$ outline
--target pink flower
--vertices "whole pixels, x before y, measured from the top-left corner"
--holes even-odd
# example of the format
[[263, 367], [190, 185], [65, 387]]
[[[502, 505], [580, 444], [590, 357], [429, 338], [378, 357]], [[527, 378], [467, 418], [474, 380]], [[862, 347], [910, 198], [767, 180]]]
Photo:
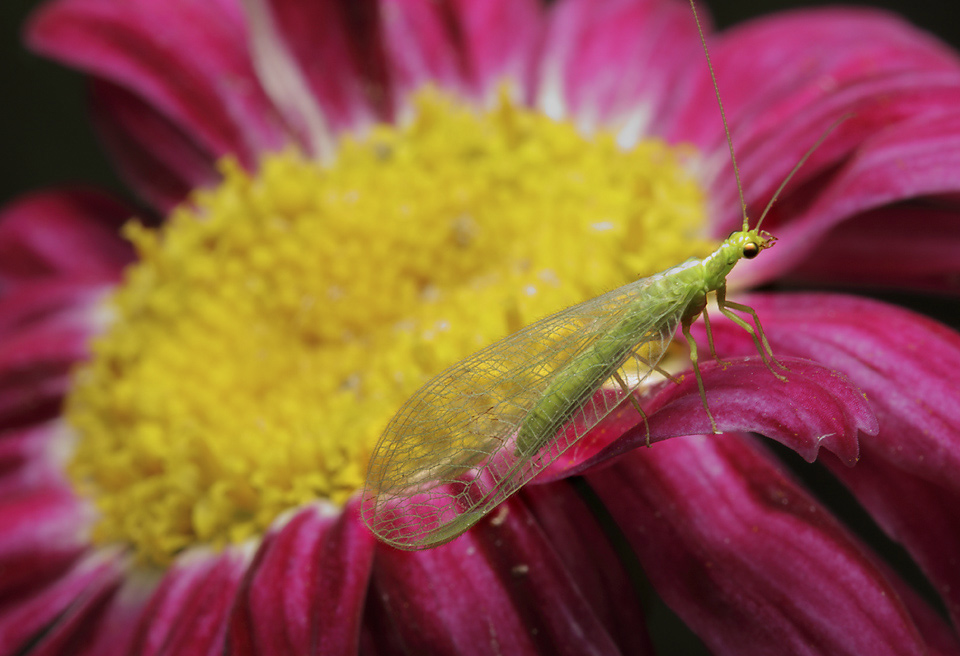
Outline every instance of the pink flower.
[[[895, 305], [831, 292], [763, 292], [742, 297], [757, 310], [776, 355], [790, 368], [789, 384], [779, 384], [756, 358], [751, 338], [730, 323], [715, 322], [716, 350], [736, 366], [704, 365], [710, 407], [724, 435], [711, 435], [693, 379], [660, 388], [648, 403], [652, 449], [639, 449], [648, 435], [626, 406], [543, 475], [454, 543], [422, 552], [400, 552], [378, 544], [359, 519], [357, 495], [290, 502], [264, 533], [230, 524], [238, 539], [169, 546], [170, 562], [152, 559], [97, 524], [105, 508], [87, 496], [66, 451], [84, 438], [83, 427], [63, 420], [85, 379], [75, 367], [104, 355], [96, 339], [131, 314], [110, 315], [104, 298], [138, 283], [135, 252], [118, 231], [132, 211], [97, 192], [59, 190], [27, 196], [5, 207], [0, 223], [0, 654], [385, 653], [654, 653], [632, 574], [639, 562], [653, 588], [713, 653], [960, 653], [955, 630], [908, 583], [786, 469], [750, 431], [771, 437], [810, 460], [820, 458], [890, 538], [901, 544], [932, 585], [955, 625], [960, 617], [960, 523], [955, 509], [960, 498], [960, 335], [933, 320]], [[532, 0], [328, 2], [59, 0], [43, 5], [27, 29], [31, 47], [89, 73], [98, 126], [129, 183], [163, 215], [196, 191], [244, 176], [224, 156], [255, 172], [267, 156], [292, 148], [326, 162], [350, 147], [342, 138], [406, 119], [426, 83], [486, 107], [505, 85], [521, 104], [575, 124], [588, 135], [609, 126], [628, 151], [646, 134], [693, 145], [715, 237], [739, 227], [739, 204], [710, 82], [688, 5], [670, 0], [562, 0], [545, 8]], [[815, 152], [763, 225], [780, 238], [777, 248], [731, 276], [730, 286], [871, 284], [956, 295], [960, 245], [956, 201], [960, 183], [960, 57], [892, 16], [869, 10], [827, 9], [772, 16], [709, 38], [753, 216], [827, 125], [846, 113], [854, 114]], [[384, 267], [407, 254], [378, 246], [374, 229], [363, 266]], [[146, 459], [146, 469], [168, 466], [153, 452], [140, 452], [108, 472], [121, 479]], [[161, 242], [130, 228], [140, 254], [149, 259]], [[206, 501], [244, 496], [242, 475]], [[158, 378], [144, 408], [173, 402]], [[192, 351], [198, 381], [212, 369], [203, 351]], [[190, 467], [231, 470], [232, 460], [209, 458]], [[216, 523], [197, 507], [184, 511], [196, 525]], [[265, 271], [281, 270], [272, 251], [257, 255]], [[168, 299], [142, 298], [142, 307], [160, 312]], [[473, 239], [473, 224], [466, 222], [452, 238]], [[337, 430], [345, 432], [368, 419], [360, 412]], [[594, 262], [585, 254], [574, 258], [587, 277]], [[255, 174], [244, 199], [258, 202]], [[273, 441], [263, 441], [263, 459], [276, 455]], [[168, 519], [149, 515], [133, 531]], [[165, 446], [176, 436], [162, 433], [152, 445]], [[279, 375], [257, 392], [267, 399]]]

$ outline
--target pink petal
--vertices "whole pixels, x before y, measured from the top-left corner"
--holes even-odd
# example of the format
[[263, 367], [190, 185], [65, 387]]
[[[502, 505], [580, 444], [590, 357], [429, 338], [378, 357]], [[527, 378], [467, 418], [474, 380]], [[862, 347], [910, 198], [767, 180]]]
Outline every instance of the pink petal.
[[[864, 392], [880, 423], [880, 434], [866, 442], [873, 452], [905, 470], [960, 493], [960, 406], [955, 402], [960, 396], [960, 334], [928, 318], [898, 307], [863, 298], [833, 294], [754, 294], [743, 298], [757, 311], [776, 356], [807, 357], [845, 374]], [[738, 328], [724, 321], [716, 321], [714, 333], [718, 350], [731, 355], [744, 353], [753, 348], [751, 340]]]
[[[956, 185], [950, 143], [953, 122], [945, 116], [960, 100], [960, 60], [947, 47], [892, 16], [873, 11], [834, 9], [780, 14], [746, 24], [717, 37], [710, 47], [738, 156], [745, 195], [755, 220], [792, 167], [839, 117], [852, 112], [854, 116], [833, 132], [797, 175], [764, 224], [782, 239], [775, 257], [762, 258], [754, 266], [738, 268], [729, 278], [741, 287], [768, 280], [799, 264], [829, 229], [861, 212], [918, 195], [952, 192]], [[683, 110], [671, 113], [663, 129], [669, 138], [695, 142], [706, 151], [706, 178], [713, 188], [711, 200], [717, 218], [715, 234], [724, 234], [740, 224], [739, 200], [706, 66], [702, 62], [676, 85], [676, 106]], [[941, 144], [917, 133], [931, 118], [942, 123], [927, 129], [945, 138]], [[923, 242], [906, 233], [908, 250], [919, 251]], [[846, 158], [853, 158], [835, 184], [831, 177]], [[863, 185], [876, 180], [878, 193], [869, 195]], [[894, 148], [908, 156], [895, 168]], [[860, 244], [840, 241], [851, 253]], [[942, 267], [931, 274], [942, 279], [948, 275]], [[779, 227], [780, 216], [791, 222]], [[851, 173], [862, 182], [851, 183]], [[832, 182], [825, 194], [820, 189]]]
[[[622, 653], [565, 566], [564, 562], [519, 496], [511, 498], [461, 538], [436, 548], [412, 553], [383, 547], [375, 559], [362, 650], [379, 653], [442, 654], [618, 654]], [[597, 530], [595, 525], [581, 527], [586, 533]]]
[[903, 542], [948, 600], [952, 613], [957, 613], [958, 603], [956, 577], [945, 556], [950, 544], [957, 541], [955, 521], [948, 516], [952, 508], [942, 500], [960, 497], [960, 483], [956, 476], [960, 462], [960, 413], [955, 403], [960, 393], [960, 335], [928, 319], [893, 306], [851, 297], [805, 294], [786, 297], [753, 296], [750, 301], [759, 310], [775, 350], [812, 356], [847, 373], [864, 389], [880, 420], [881, 432], [864, 446], [865, 469], [854, 474], [839, 473], [893, 537]]
[[236, 4], [225, 0], [204, 2], [185, 0], [174, 2], [87, 0], [60, 0], [43, 5], [28, 27], [28, 42], [35, 50], [125, 88], [141, 98], [191, 139], [211, 160], [231, 152], [248, 166], [254, 165], [258, 153], [285, 143], [285, 130], [255, 74], [247, 51], [248, 29]]
[[504, 80], [519, 81], [525, 89], [529, 83], [532, 72], [534, 52], [539, 43], [543, 26], [542, 7], [534, 0], [451, 0], [448, 11], [449, 23], [472, 88], [481, 93], [488, 93]]
[[568, 480], [550, 486], [532, 485], [524, 488], [520, 494], [562, 560], [577, 589], [582, 593], [590, 607], [625, 654], [653, 654], [654, 650], [644, 624], [643, 612], [629, 574], [623, 566], [596, 517]]
[[[7, 604], [12, 604], [6, 612], [13, 612], [16, 605], [24, 603], [32, 595], [41, 593], [48, 585], [52, 585], [74, 565], [87, 546], [86, 529], [91, 519], [90, 515], [77, 500], [72, 490], [61, 481], [57, 481], [6, 494], [0, 501], [0, 522], [4, 529], [0, 543], [0, 569], [4, 574], [0, 581], [0, 610]], [[3, 621], [4, 611], [0, 611], [0, 626]]]
[[578, 124], [587, 129], [595, 128], [600, 124], [615, 125], [627, 131], [629, 143], [648, 130], [652, 121], [658, 116], [676, 111], [670, 105], [678, 79], [687, 74], [692, 61], [702, 63], [702, 53], [694, 21], [688, 6], [678, 3], [649, 0], [567, 0], [558, 3], [551, 11], [538, 74], [538, 105], [552, 116], [575, 116]]
[[[927, 643], [928, 649], [931, 656], [955, 656], [960, 654], [960, 640], [951, 627], [931, 605], [917, 594], [911, 587], [888, 570], [885, 575], [889, 581], [893, 584], [905, 606], [909, 611], [918, 629]], [[885, 569], [881, 566], [881, 572]]]
[[428, 82], [480, 99], [494, 91], [501, 82], [510, 81], [526, 95], [533, 63], [534, 50], [538, 44], [542, 23], [541, 9], [537, 3], [529, 0], [454, 0], [448, 3], [425, 3], [418, 0], [392, 0], [382, 3], [383, 39], [387, 55], [386, 59], [397, 98], [401, 98]]
[[21, 429], [0, 431], [0, 499], [11, 499], [29, 492], [53, 489], [63, 487], [63, 457], [67, 450], [66, 439], [67, 429], [61, 419], [44, 424], [36, 425]]
[[[824, 286], [841, 281], [846, 285], [858, 285], [891, 289], [902, 288], [914, 291], [924, 290], [956, 294], [958, 286], [957, 263], [960, 256], [960, 235], [957, 210], [930, 206], [922, 200], [908, 205], [898, 203], [861, 213], [834, 226], [827, 235], [810, 248], [806, 258], [787, 274], [791, 281], [798, 281], [806, 287]], [[765, 275], [772, 275], [776, 269], [769, 267]], [[929, 199], [932, 205], [937, 199]]]
[[42, 326], [48, 330], [55, 326], [62, 329], [75, 328], [85, 328], [91, 333], [99, 328], [102, 323], [98, 310], [106, 294], [112, 289], [113, 285], [80, 281], [71, 278], [52, 277], [14, 287], [0, 296], [0, 340], [16, 339], [21, 334], [26, 335]]
[[[943, 596], [954, 618], [960, 617], [960, 579], [952, 556], [960, 546], [960, 527], [951, 498], [960, 502], [960, 410], [956, 401], [960, 396], [960, 335], [928, 318], [897, 307], [862, 298], [821, 294], [797, 294], [789, 295], [753, 295], [747, 300], [758, 311], [775, 352], [809, 356], [849, 375], [865, 393], [881, 424], [877, 437], [864, 441], [862, 462], [852, 471], [833, 468], [892, 538], [902, 542]], [[736, 347], [737, 332], [724, 323], [715, 326], [719, 349], [730, 350], [748, 348], [744, 339]]]
[[9, 338], [0, 343], [0, 427], [13, 428], [48, 419], [58, 414], [60, 402], [69, 387], [69, 375], [73, 366], [86, 355], [89, 332], [81, 327], [53, 325], [21, 333], [14, 338]]
[[[367, 123], [374, 118], [387, 119], [392, 115], [390, 81], [386, 74], [385, 54], [378, 32], [380, 5], [374, 0], [345, 3], [328, 0], [304, 3], [297, 0], [253, 0], [246, 5], [252, 18], [261, 74], [278, 66], [288, 70], [304, 88], [289, 89], [285, 92], [273, 91], [275, 97], [287, 116], [298, 116], [294, 123], [306, 125], [311, 121], [303, 116], [321, 109], [324, 127], [335, 132]], [[285, 103], [295, 91], [299, 95], [297, 108]], [[278, 58], [275, 63], [267, 62], [267, 58]]]
[[0, 285], [13, 285], [49, 277], [101, 282], [118, 280], [121, 269], [134, 259], [132, 249], [119, 235], [119, 228], [134, 213], [131, 209], [101, 193], [84, 190], [59, 190], [25, 195], [5, 206], [0, 214]]
[[76, 628], [75, 621], [78, 615], [89, 617], [116, 589], [122, 577], [121, 559], [112, 550], [92, 554], [76, 562], [63, 574], [23, 598], [6, 599], [0, 607], [0, 653], [16, 653], [31, 641], [46, 636], [54, 640], [61, 626], [66, 633]]
[[[780, 362], [788, 367], [786, 383], [777, 379], [759, 357], [732, 361], [724, 367], [712, 361], [700, 362], [709, 408], [721, 432], [753, 431], [780, 442], [810, 461], [815, 460], [822, 445], [849, 465], [857, 461], [859, 434], [876, 434], [876, 419], [860, 391], [842, 375], [809, 360], [780, 358]], [[625, 403], [537, 477], [537, 481], [544, 482], [576, 474], [647, 443], [647, 427], [630, 404]], [[694, 376], [688, 372], [679, 385], [666, 384], [644, 404], [648, 418], [650, 444], [678, 436], [712, 433]]]
[[124, 586], [120, 581], [111, 581], [106, 584], [95, 587], [79, 596], [66, 613], [44, 632], [42, 638], [32, 645], [29, 653], [33, 656], [83, 656], [123, 656], [130, 653], [133, 631], [142, 614], [146, 599], [147, 587], [135, 581]]
[[297, 512], [286, 524], [267, 535], [240, 585], [236, 603], [230, 614], [227, 642], [230, 654], [357, 654], [361, 618], [376, 541], [359, 521], [356, 504], [352, 503], [344, 512], [324, 506], [312, 506]]
[[71, 612], [68, 621], [59, 623], [30, 654], [53, 654], [75, 656], [135, 656], [135, 652], [131, 651], [134, 632], [142, 617], [151, 587], [135, 575], [127, 578], [118, 588], [112, 587], [103, 594], [84, 600], [83, 612]]
[[835, 475], [846, 485], [887, 534], [905, 547], [937, 589], [955, 623], [960, 617], [960, 572], [957, 566], [956, 558], [960, 548], [960, 517], [956, 511], [960, 504], [960, 494], [906, 472], [869, 451], [854, 469], [831, 467]]
[[588, 480], [620, 526], [661, 596], [716, 654], [782, 653], [867, 654], [926, 654], [924, 641], [890, 584], [853, 539], [825, 510], [781, 473], [746, 438], [732, 435], [682, 438], [631, 453], [613, 467], [588, 475]]
[[212, 656], [222, 654], [229, 612], [239, 584], [248, 564], [248, 558], [238, 549], [229, 549], [216, 555], [200, 551], [190, 552], [182, 556], [166, 572], [163, 579], [148, 603], [136, 632], [132, 653], [142, 656], [174, 654], [186, 656], [201, 654]]
[[[800, 113], [805, 105], [859, 83], [905, 73], [958, 72], [956, 55], [928, 34], [918, 30], [894, 15], [871, 9], [853, 8], [823, 8], [779, 13], [743, 24], [714, 36], [709, 42], [711, 58], [716, 72], [729, 124], [737, 146], [742, 129], [750, 136], [760, 132], [776, 132], [779, 128], [778, 119]], [[725, 137], [720, 126], [714, 91], [703, 57], [687, 74], [694, 82], [681, 87], [685, 95], [679, 112], [665, 128], [667, 136], [693, 142], [708, 151], [726, 151]]]
[[427, 3], [416, 0], [395, 0], [380, 3], [383, 47], [385, 51], [385, 64], [389, 69], [392, 95], [391, 106], [395, 105], [424, 84], [431, 82], [443, 88], [467, 94], [472, 90], [469, 63], [460, 47], [463, 36], [457, 14], [448, 3]]
[[[960, 114], [918, 117], [886, 129], [865, 141], [851, 159], [818, 195], [811, 206], [788, 224], [775, 230], [779, 239], [777, 257], [760, 260], [736, 279], [746, 284], [786, 271], [799, 264], [832, 227], [858, 214], [917, 197], [953, 194], [960, 189], [960, 155]], [[870, 233], [873, 229], [872, 222], [879, 219], [881, 234], [886, 233], [887, 239], [881, 243], [874, 237], [873, 245], [883, 249], [881, 254], [857, 255], [860, 241], [847, 230], [847, 239], [826, 248], [828, 253], [838, 245], [845, 246], [855, 260], [873, 259], [872, 267], [876, 269], [878, 256], [888, 262], [886, 279], [899, 278], [901, 286], [913, 283], [908, 267], [901, 273], [899, 255], [902, 248], [907, 253], [906, 262], [923, 256], [917, 251], [930, 241], [918, 216], [907, 208], [902, 207], [884, 214], [862, 217], [855, 226]], [[932, 251], [922, 274], [956, 290], [956, 258], [960, 248], [955, 231], [948, 228], [957, 223], [955, 210], [952, 216], [940, 215], [940, 223], [946, 222], [947, 239]], [[960, 103], [960, 76], [957, 77], [956, 99]], [[807, 271], [820, 257], [804, 267]], [[939, 248], [946, 253], [938, 256]]]
[[0, 346], [0, 426], [11, 428], [47, 419], [58, 414], [60, 401], [69, 387], [70, 374], [75, 364], [87, 356], [90, 336], [99, 328], [97, 305], [100, 295], [93, 294], [92, 287], [66, 288], [57, 282], [28, 284], [0, 299], [0, 312], [9, 311], [11, 324], [5, 325], [0, 320], [0, 332], [3, 336]]
[[91, 86], [91, 97], [94, 110], [93, 118], [100, 136], [118, 164], [119, 173], [148, 202], [162, 213], [166, 213], [174, 206], [184, 200], [193, 188], [213, 186], [220, 178], [210, 153], [199, 147], [191, 137], [140, 97], [121, 87], [99, 79], [93, 79]]

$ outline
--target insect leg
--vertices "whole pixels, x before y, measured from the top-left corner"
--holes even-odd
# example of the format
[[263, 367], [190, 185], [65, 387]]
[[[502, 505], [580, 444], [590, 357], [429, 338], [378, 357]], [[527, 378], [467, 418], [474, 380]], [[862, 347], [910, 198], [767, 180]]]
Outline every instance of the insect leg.
[[681, 380], [667, 371], [638, 354], [636, 351], [630, 351], [630, 355], [641, 364], [660, 374], [675, 384], [680, 384]]
[[616, 372], [614, 372], [612, 377], [616, 380], [627, 396], [631, 403], [640, 415], [645, 425], [646, 431], [646, 445], [649, 449], [651, 445], [650, 438], [650, 430], [647, 418], [639, 402], [631, 390], [621, 376]]
[[[775, 363], [780, 369], [787, 370], [787, 368], [776, 360], [760, 323], [759, 318], [755, 310], [749, 306], [725, 300], [726, 289], [725, 285], [716, 290], [719, 309], [725, 316], [748, 332], [751, 336], [757, 349], [768, 369], [780, 380], [787, 381], [786, 377], [774, 371], [771, 362]], [[732, 309], [747, 313], [753, 318], [756, 329], [734, 313]]]
[[716, 423], [709, 409], [704, 386], [699, 366], [698, 360], [697, 345], [690, 331], [690, 327], [694, 318], [681, 320], [682, 332], [689, 346], [690, 356], [703, 406], [710, 421], [713, 433], [716, 434], [720, 433]]
[[704, 306], [702, 313], [709, 346], [711, 354], [715, 361], [725, 368], [729, 363], [721, 359], [717, 354], [715, 348], [711, 326], [707, 308], [708, 307]]

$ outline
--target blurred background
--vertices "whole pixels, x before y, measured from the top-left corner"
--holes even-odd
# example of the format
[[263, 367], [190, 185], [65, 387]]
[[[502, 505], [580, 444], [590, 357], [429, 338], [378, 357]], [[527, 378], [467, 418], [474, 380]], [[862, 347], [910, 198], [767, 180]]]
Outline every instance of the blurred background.
[[[0, 204], [18, 194], [33, 189], [67, 183], [89, 184], [109, 189], [127, 198], [129, 193], [116, 176], [98, 145], [94, 132], [87, 119], [84, 81], [80, 75], [29, 53], [22, 47], [20, 32], [25, 19], [32, 9], [40, 4], [40, 0], [1, 0], [0, 10], [0, 86], [3, 90], [0, 106]], [[895, 12], [955, 45], [960, 47], [960, 22], [954, 14], [953, 3], [942, 0], [865, 0], [845, 3], [881, 7]], [[763, 14], [790, 8], [836, 3], [805, 0], [707, 0], [700, 3], [709, 7], [717, 24], [722, 27]]]

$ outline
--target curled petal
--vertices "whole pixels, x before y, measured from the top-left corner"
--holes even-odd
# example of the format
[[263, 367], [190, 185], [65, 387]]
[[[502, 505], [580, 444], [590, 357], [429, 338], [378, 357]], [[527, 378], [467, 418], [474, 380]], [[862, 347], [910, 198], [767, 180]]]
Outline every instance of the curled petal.
[[[383, 547], [375, 558], [363, 640], [372, 652], [384, 653], [431, 654], [621, 654], [613, 636], [580, 589], [546, 534], [538, 528], [536, 518], [518, 495], [513, 497], [462, 537], [436, 548], [412, 553]], [[588, 533], [599, 529], [592, 523], [580, 529]]]
[[359, 520], [355, 503], [345, 512], [321, 506], [308, 507], [298, 512], [284, 525], [265, 537], [239, 588], [236, 604], [231, 612], [228, 633], [228, 649], [230, 654], [357, 654], [360, 625], [375, 541]]
[[[787, 381], [778, 380], [758, 356], [734, 361], [724, 366], [714, 362], [700, 363], [710, 410], [721, 432], [753, 431], [780, 442], [810, 461], [815, 460], [821, 445], [833, 452], [844, 462], [852, 465], [858, 457], [858, 434], [876, 434], [876, 419], [859, 389], [841, 374], [809, 360], [780, 358], [787, 370], [781, 372]], [[580, 472], [647, 443], [647, 427], [630, 404], [625, 403], [538, 477], [539, 483]], [[685, 375], [679, 384], [667, 384], [645, 405], [648, 418], [650, 444], [681, 435], [710, 434], [712, 430], [693, 373]]]
[[820, 505], [777, 470], [753, 442], [736, 435], [680, 438], [629, 454], [613, 466], [587, 475], [588, 480], [626, 535], [656, 590], [716, 654], [773, 653], [875, 654], [927, 654], [925, 642], [893, 588], [854, 539]]
[[[952, 514], [960, 497], [960, 483], [956, 476], [960, 461], [960, 410], [955, 399], [960, 398], [960, 335], [930, 319], [898, 307], [858, 297], [822, 294], [758, 295], [746, 299], [759, 313], [775, 352], [811, 357], [847, 374], [864, 391], [879, 420], [880, 430], [875, 438], [863, 441], [863, 460], [854, 470], [833, 469], [888, 533], [906, 547], [943, 596], [954, 619], [960, 616], [960, 583], [952, 557], [960, 547], [960, 526]], [[728, 352], [742, 351], [750, 347], [734, 327], [719, 321], [715, 327], [718, 348]]]
[[[960, 396], [960, 334], [928, 318], [901, 308], [865, 298], [835, 294], [799, 293], [770, 295], [756, 294], [743, 297], [758, 313], [775, 354], [809, 358], [845, 374], [864, 392], [880, 423], [880, 433], [868, 442], [872, 451], [901, 468], [960, 493], [960, 482], [955, 475], [960, 469], [960, 409], [956, 401]], [[718, 351], [729, 354], [743, 354], [753, 348], [750, 338], [737, 327], [724, 321], [716, 321], [714, 333]]]

